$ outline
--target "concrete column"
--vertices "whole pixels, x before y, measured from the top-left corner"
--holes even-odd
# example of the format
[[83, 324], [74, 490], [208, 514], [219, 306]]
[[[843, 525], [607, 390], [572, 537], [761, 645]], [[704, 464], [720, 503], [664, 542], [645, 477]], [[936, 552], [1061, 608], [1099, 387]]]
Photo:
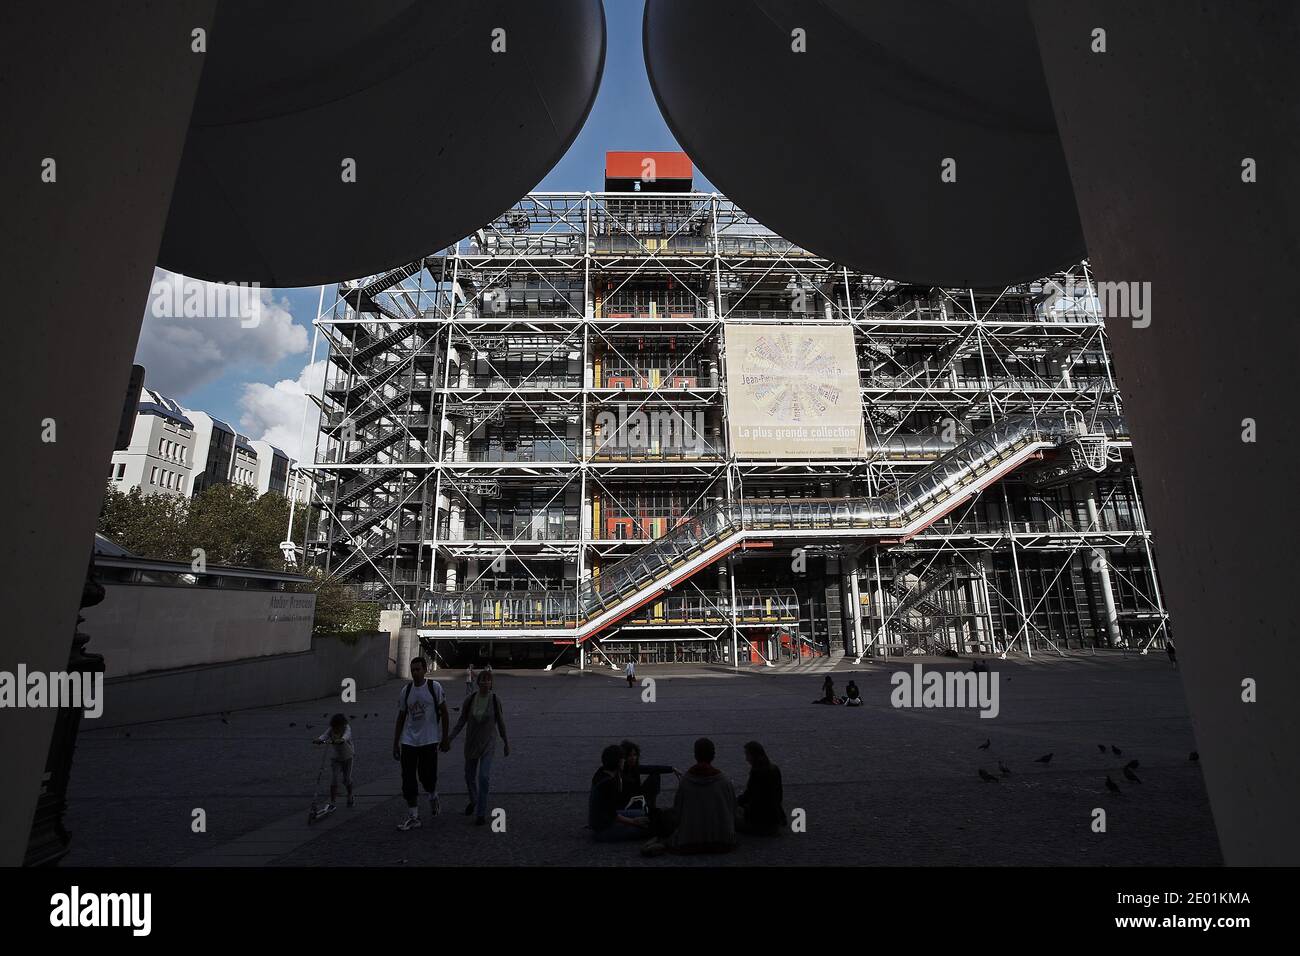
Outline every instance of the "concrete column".
[[463, 499], [453, 495], [450, 499], [449, 516], [449, 540], [459, 541], [464, 539], [464, 508]]
[[399, 610], [381, 610], [380, 615], [379, 629], [389, 634], [388, 673], [392, 675], [398, 675], [402, 657], [400, 642], [403, 612]]
[[405, 680], [411, 680], [410, 663], [418, 651], [418, 640], [415, 635], [414, 629], [410, 627], [401, 627], [398, 633], [397, 676]]
[[[1290, 865], [1300, 859], [1300, 821], [1294, 798], [1300, 790], [1300, 673], [1294, 663], [1294, 636], [1300, 629], [1292, 563], [1277, 560], [1277, 543], [1295, 540], [1300, 529], [1300, 498], [1288, 492], [1300, 470], [1300, 447], [1290, 421], [1300, 340], [1290, 277], [1300, 256], [1300, 126], [1295, 121], [1295, 94], [1300, 85], [1300, 22], [1292, 2], [1147, 5], [1120, 0], [1030, 1], [1031, 12], [1095, 279], [1150, 293], [1146, 316], [1112, 314], [1107, 326], [1151, 526], [1158, 544], [1162, 582], [1178, 643], [1179, 663], [1224, 858], [1229, 865]], [[1092, 53], [1094, 28], [1107, 29], [1108, 52]], [[1259, 681], [1258, 702], [1242, 702], [1242, 681]], [[1242, 441], [1247, 417], [1259, 424], [1256, 442]], [[1248, 159], [1255, 161], [1255, 182], [1243, 181]]]
[[[1106, 619], [1105, 623], [1108, 646], [1113, 647], [1119, 646], [1121, 636], [1118, 624], [1118, 617], [1110, 575], [1108, 558], [1103, 548], [1092, 548], [1092, 566], [1098, 575]], [[1096, 482], [1090, 482], [1085, 485], [1086, 504], [1089, 530], [1103, 530], [1096, 502]]]
[[[39, 293], [42, 313], [58, 321], [33, 318], [8, 324], [6, 347], [15, 358], [6, 401], [10, 466], [2, 480], [6, 539], [2, 574], [9, 600], [5, 637], [0, 643], [0, 670], [57, 671], [67, 667], [96, 521], [149, 289], [204, 57], [191, 51], [191, 30], [212, 27], [215, 0], [181, 0], [165, 4], [10, 4], [4, 12], [5, 34], [13, 39], [0, 62], [0, 89], [4, 89], [6, 145], [0, 156], [6, 198], [0, 256], [7, 279]], [[0, 752], [5, 755], [6, 804], [0, 819], [0, 866], [18, 866], [24, 857], [57, 711], [47, 708], [13, 708], [0, 718]], [[46, 159], [55, 160], [55, 182], [41, 181]]]
[[849, 584], [849, 625], [845, 635], [852, 646], [845, 651], [852, 656], [858, 656], [862, 654], [864, 647], [862, 628], [858, 554], [853, 553], [846, 556], [844, 563], [845, 567], [845, 575]]
[[[464, 539], [463, 501], [460, 497], [453, 495], [449, 497], [448, 520], [448, 541], [460, 541]], [[447, 558], [445, 574], [445, 590], [450, 591], [456, 591], [461, 583], [458, 572], [459, 561], [452, 558]]]
[[983, 607], [980, 597], [981, 591], [981, 577], [972, 577], [967, 583], [971, 614], [970, 637], [974, 643], [981, 644], [986, 640], [986, 616], [987, 609]]

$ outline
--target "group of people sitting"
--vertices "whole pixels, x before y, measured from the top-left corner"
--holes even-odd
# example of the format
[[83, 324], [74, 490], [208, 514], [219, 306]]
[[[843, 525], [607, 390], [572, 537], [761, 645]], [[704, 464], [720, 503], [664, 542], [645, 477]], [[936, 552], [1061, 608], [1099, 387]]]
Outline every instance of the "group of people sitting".
[[[716, 754], [714, 743], [706, 737], [694, 742], [694, 763], [684, 774], [672, 766], [641, 764], [640, 746], [629, 740], [603, 749], [600, 767], [592, 777], [588, 809], [588, 824], [597, 842], [643, 840], [642, 853], [648, 857], [665, 853], [718, 853], [731, 851], [737, 844], [737, 834], [776, 835], [786, 825], [781, 775], [760, 744], [752, 740], [743, 746], [750, 770], [746, 788], [738, 797], [729, 778], [713, 764]], [[671, 809], [657, 807], [662, 775], [675, 774], [678, 785]]]
[[822, 688], [822, 697], [813, 701], [814, 703], [853, 706], [862, 706], [863, 702], [858, 688], [854, 680], [850, 679], [846, 687], [845, 695], [841, 697], [835, 694], [834, 682], [828, 673], [824, 680]]

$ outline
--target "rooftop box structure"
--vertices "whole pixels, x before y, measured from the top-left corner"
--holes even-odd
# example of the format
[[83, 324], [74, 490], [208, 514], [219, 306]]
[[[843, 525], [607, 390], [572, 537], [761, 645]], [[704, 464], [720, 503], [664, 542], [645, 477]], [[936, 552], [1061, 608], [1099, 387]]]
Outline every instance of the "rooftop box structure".
[[686, 153], [679, 151], [608, 151], [606, 155], [605, 172], [605, 191], [610, 192], [690, 192], [692, 187], [693, 166]]

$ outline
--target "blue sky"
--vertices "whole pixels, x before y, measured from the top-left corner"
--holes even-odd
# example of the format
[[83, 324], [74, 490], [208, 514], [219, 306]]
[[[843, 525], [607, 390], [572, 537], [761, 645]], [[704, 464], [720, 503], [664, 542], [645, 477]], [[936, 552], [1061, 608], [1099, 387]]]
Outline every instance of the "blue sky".
[[[146, 318], [135, 360], [146, 366], [146, 385], [161, 389], [187, 407], [204, 410], [239, 427], [251, 436], [289, 444], [300, 432], [302, 400], [293, 383], [301, 381], [310, 358], [311, 324], [317, 312], [319, 288], [265, 290], [272, 302], [282, 307], [256, 334], [218, 334], [205, 341], [190, 323], [185, 335], [170, 335], [160, 324], [169, 321]], [[604, 153], [608, 150], [668, 150], [678, 148], [657, 107], [645, 72], [641, 41], [642, 0], [605, 0], [608, 38], [606, 61], [598, 97], [586, 124], [564, 157], [536, 188], [543, 190], [598, 190], [603, 188]], [[695, 188], [707, 192], [715, 188], [696, 171]]]

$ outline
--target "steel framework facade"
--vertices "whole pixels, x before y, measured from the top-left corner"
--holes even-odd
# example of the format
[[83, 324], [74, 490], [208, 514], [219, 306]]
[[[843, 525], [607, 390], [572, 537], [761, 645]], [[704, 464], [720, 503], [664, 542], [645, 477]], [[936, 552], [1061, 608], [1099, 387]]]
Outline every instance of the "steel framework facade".
[[[849, 271], [779, 238], [716, 193], [532, 193], [470, 238], [391, 273], [340, 285], [322, 298], [313, 350], [327, 349], [314, 473], [322, 520], [304, 547], [307, 558], [373, 600], [407, 610], [445, 653], [482, 653], [483, 641], [542, 656], [577, 645], [583, 658], [771, 660], [784, 654], [1037, 651], [1095, 646], [1149, 646], [1168, 634], [1156, 564], [1088, 265], [1024, 286], [989, 290], [922, 288]], [[1002, 422], [1027, 417], [1079, 422], [1051, 447], [1034, 445], [1033, 461], [967, 490], [906, 536], [855, 537], [829, 528], [749, 537], [726, 553], [704, 555], [667, 589], [649, 584], [627, 598], [628, 611], [594, 634], [581, 633], [583, 608], [611, 575], [712, 506], [870, 498], [919, 480]], [[737, 454], [728, 440], [725, 328], [731, 323], [852, 326], [857, 355], [868, 450], [854, 459], [748, 459]], [[637, 432], [637, 420], [666, 426]]]

